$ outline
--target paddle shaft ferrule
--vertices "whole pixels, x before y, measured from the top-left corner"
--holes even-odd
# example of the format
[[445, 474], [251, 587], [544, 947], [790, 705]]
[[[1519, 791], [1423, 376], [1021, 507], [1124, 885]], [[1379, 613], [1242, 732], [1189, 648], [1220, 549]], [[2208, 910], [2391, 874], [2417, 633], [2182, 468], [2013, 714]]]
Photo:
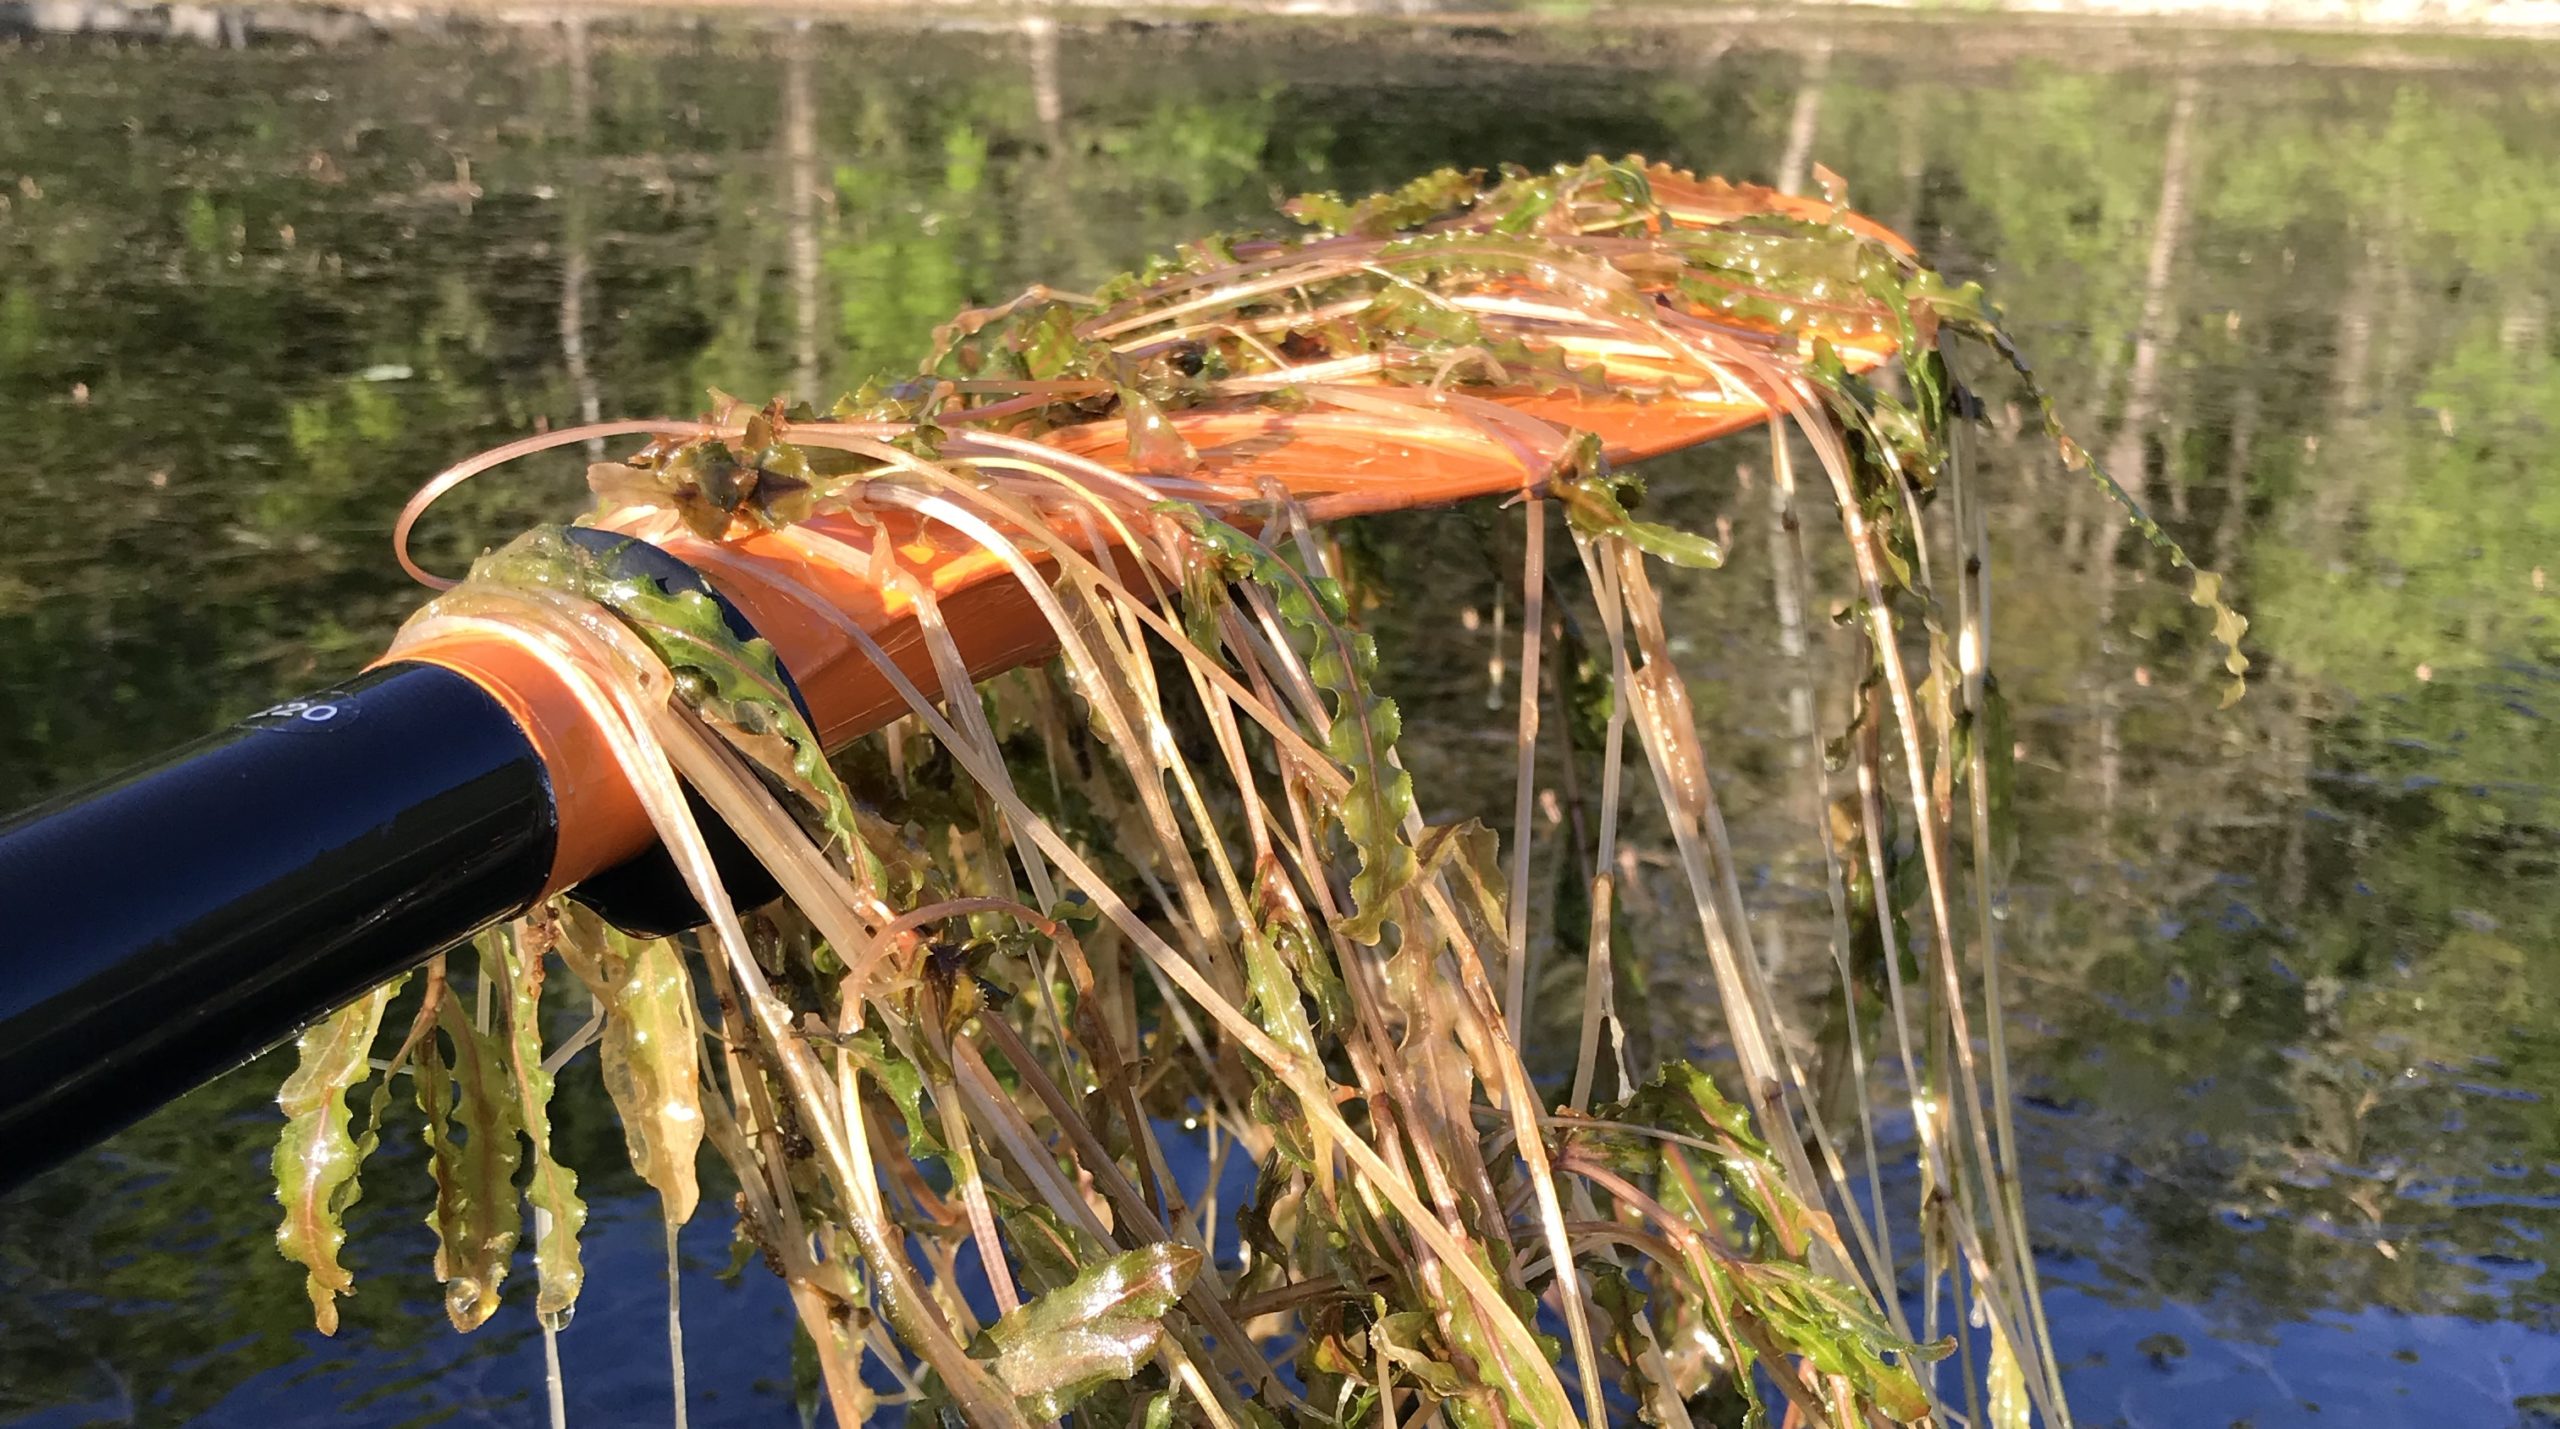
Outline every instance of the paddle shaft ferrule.
[[495, 920], [531, 906], [551, 877], [556, 830], [550, 774], [506, 706], [468, 678], [432, 664], [388, 663], [336, 688], [270, 707], [161, 761], [0, 824], [0, 1148], [2, 1191], [285, 1038], [314, 1017]]

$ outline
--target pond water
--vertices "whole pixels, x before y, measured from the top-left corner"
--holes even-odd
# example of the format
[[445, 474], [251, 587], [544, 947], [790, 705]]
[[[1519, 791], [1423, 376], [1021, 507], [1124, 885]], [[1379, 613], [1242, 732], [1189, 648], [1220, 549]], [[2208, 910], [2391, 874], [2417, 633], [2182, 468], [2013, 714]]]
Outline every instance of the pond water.
[[[934, 321], [1044, 279], [1079, 286], [1187, 235], [1266, 221], [1277, 195], [1390, 183], [1424, 169], [1635, 151], [1742, 178], [1828, 167], [1943, 268], [1988, 281], [2071, 421], [2253, 614], [2251, 691], [2227, 710], [2196, 615], [2090, 493], [2002, 424], [1984, 442], [2023, 835], [2005, 918], [2034, 1219], [2070, 1394], [2088, 1425], [2560, 1424], [2560, 1115], [2560, 470], [2560, 47], [1973, 21], [1737, 22], [1705, 14], [1636, 29], [1545, 19], [907, 27], [645, 21], [423, 26], [321, 42], [230, 26], [231, 47], [32, 35], [0, 40], [0, 559], [0, 808], [70, 787], [361, 663], [418, 599], [389, 563], [384, 532], [407, 490], [458, 454], [579, 415], [695, 411], [703, 390], [830, 392], [914, 354]], [[271, 1055], [0, 1202], [0, 1423], [539, 1423], [542, 1345], [523, 1302], [465, 1340], [437, 1314], [415, 1149], [389, 1142], [351, 1221], [361, 1291], [335, 1341], [312, 1333], [297, 1271], [273, 1251]], [[1823, 964], [1820, 864], [1794, 833], [1803, 792], [1771, 618], [1764, 444], [1655, 471], [1654, 501], [1699, 527], [1730, 526], [1731, 564], [1677, 584], [1679, 647], [1725, 759], [1763, 941]], [[1517, 524], [1479, 513], [1382, 521], [1351, 548], [1398, 579], [1375, 619], [1425, 792], [1463, 814], [1508, 808], [1509, 717], [1485, 712]], [[560, 1347], [580, 1423], [664, 1419], [657, 1231], [599, 1096], [566, 1103], [560, 1138], [597, 1200], [587, 1300]], [[783, 1297], [757, 1268], [728, 1281], [726, 1228], [706, 1213], [685, 1240], [694, 1424], [792, 1423], [801, 1398]], [[574, 466], [478, 484], [427, 535], [432, 565], [574, 503]], [[1710, 1025], [1694, 970], [1667, 956], [1641, 968], [1657, 1045]]]

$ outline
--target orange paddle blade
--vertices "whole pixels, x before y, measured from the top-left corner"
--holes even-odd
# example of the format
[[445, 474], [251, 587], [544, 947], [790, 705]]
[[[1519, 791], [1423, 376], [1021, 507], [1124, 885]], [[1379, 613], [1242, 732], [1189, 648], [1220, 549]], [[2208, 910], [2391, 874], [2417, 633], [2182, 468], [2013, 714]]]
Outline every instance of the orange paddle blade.
[[[1572, 202], [1531, 241], [1465, 217], [1406, 233], [1247, 245], [1106, 305], [1049, 303], [1047, 294], [961, 318], [944, 331], [937, 375], [906, 388], [899, 421], [791, 421], [776, 413], [707, 427], [667, 424], [660, 446], [714, 436], [744, 450], [769, 440], [871, 453], [881, 478], [900, 479], [892, 440], [935, 453], [934, 475], [1015, 484], [998, 524], [1048, 577], [1040, 538], [1064, 537], [1082, 551], [1112, 540], [1095, 502], [1134, 524], [1165, 498], [1228, 513], [1293, 500], [1315, 521], [1545, 490], [1598, 443], [1611, 463], [1632, 462], [1737, 432], [1815, 400], [1801, 376], [1820, 343], [1856, 372], [1890, 360], [1898, 326], [1861, 292], [1776, 295], [1755, 285], [1745, 264], [1706, 269], [1684, 259], [1680, 233], [1848, 234], [1900, 257], [1909, 245], [1869, 220], [1824, 203], [1654, 167], [1643, 218], [1578, 226]], [[792, 522], [759, 522], [647, 497], [602, 513], [594, 524], [652, 542], [700, 570], [772, 644], [830, 749], [903, 715], [907, 704], [849, 632], [863, 631], [919, 689], [940, 689], [915, 601], [928, 593], [974, 679], [1049, 655], [1056, 641], [1032, 589], [982, 539], [855, 485]], [[399, 652], [461, 669], [508, 701], [551, 761], [561, 809], [555, 886], [566, 886], [645, 847], [649, 825], [549, 677], [517, 657], [447, 644]], [[1081, 355], [1066, 377], [947, 375], [991, 354], [1004, 361], [1030, 341], [1065, 345]], [[1365, 313], [1392, 300], [1443, 338], [1430, 347], [1358, 327]], [[1146, 399], [1148, 382], [1178, 384], [1179, 403]], [[1113, 552], [1131, 586], [1143, 589], [1134, 554]], [[1023, 313], [1052, 325], [1021, 336]], [[1014, 332], [1000, 351], [978, 335]]]

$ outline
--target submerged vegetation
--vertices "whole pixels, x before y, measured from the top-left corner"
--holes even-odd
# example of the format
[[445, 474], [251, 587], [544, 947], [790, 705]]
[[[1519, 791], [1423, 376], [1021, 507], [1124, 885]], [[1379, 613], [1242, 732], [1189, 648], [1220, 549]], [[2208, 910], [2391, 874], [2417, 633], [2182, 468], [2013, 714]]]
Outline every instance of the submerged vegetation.
[[[738, 639], [711, 600], [635, 579], [556, 527], [498, 549], [410, 623], [394, 653], [459, 636], [510, 642], [555, 667], [600, 724], [704, 918], [671, 940], [628, 937], [573, 900], [555, 901], [307, 1032], [275, 1162], [285, 1226], [324, 1331], [351, 1286], [341, 1221], [405, 1073], [435, 1180], [436, 1271], [458, 1329], [485, 1321], [524, 1242], [547, 1332], [580, 1294], [578, 1181], [549, 1138], [551, 1087], [589, 1045], [670, 1232], [698, 1211], [705, 1141], [735, 1179], [736, 1246], [785, 1280], [839, 1422], [897, 1403], [982, 1424], [1707, 1424], [2068, 1423], [2024, 1224], [1995, 913], [2009, 846], [2010, 735], [1992, 668], [1982, 498], [1967, 485], [1965, 362], [2011, 373], [2070, 467], [2096, 470], [2054, 422], [1978, 290], [1947, 284], [1845, 208], [1596, 160], [1540, 175], [1437, 174], [1385, 195], [1292, 204], [1306, 236], [1206, 240], [1086, 296], [1042, 290], [948, 323], [913, 376], [867, 385], [829, 409], [723, 402], [703, 421], [604, 424], [522, 442], [440, 477], [421, 502], [504, 458], [620, 432], [653, 440], [591, 470], [596, 526], [694, 553], [755, 548], [757, 580], [823, 612], [832, 579], [877, 593], [830, 624], [847, 666], [894, 697], [873, 729], [825, 728], [768, 643]], [[1624, 461], [1775, 415], [1770, 463], [1790, 493], [1792, 451], [1811, 451], [1836, 503], [1853, 584], [1830, 595], [1866, 653], [1840, 728], [1806, 735], [1832, 897], [1833, 1016], [1806, 1028], [1767, 984], [1717, 786], [1649, 564], [1716, 566], [1715, 541], [1651, 521]], [[1512, 824], [1426, 824], [1358, 587], [1325, 522], [1363, 512], [1499, 494], [1525, 511], [1519, 689], [1558, 696], [1525, 700]], [[1652, 779], [1721, 1008], [1722, 1045], [1637, 1065], [1612, 970], [1629, 736]], [[1552, 946], [1584, 964], [1571, 1076], [1541, 1086], [1528, 1055], [1533, 841], [1570, 839]], [[1008, 579], [1024, 587], [1056, 659], [1028, 669], [959, 592]], [[1566, 722], [1574, 818], [1534, 819], [1530, 752], [1543, 716]], [[741, 907], [703, 837], [697, 806], [736, 832], [784, 896]], [[1919, 1204], [1887, 1207], [1877, 1159], [1890, 1116], [1918, 1145]], [[2202, 573], [2191, 584], [2227, 648], [2244, 625]], [[1245, 1205], [1219, 1204], [1219, 1171], [1239, 1158], [1254, 1169]], [[1816, 597], [1789, 495], [1795, 596]], [[1574, 557], [1548, 569], [1551, 510]], [[395, 998], [410, 1022], [377, 1064]]]

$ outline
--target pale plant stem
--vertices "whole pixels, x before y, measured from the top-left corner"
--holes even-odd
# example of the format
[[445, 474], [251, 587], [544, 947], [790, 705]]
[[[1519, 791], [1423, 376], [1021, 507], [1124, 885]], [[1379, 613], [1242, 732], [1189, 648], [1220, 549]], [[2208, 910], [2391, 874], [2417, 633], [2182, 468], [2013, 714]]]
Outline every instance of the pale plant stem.
[[[1973, 889], [1985, 1010], [1987, 1059], [1999, 1161], [1993, 1191], [1997, 1213], [2007, 1218], [2014, 1245], [2031, 1250], [2032, 1240], [2027, 1229], [2007, 1040], [2002, 947], [1993, 922], [2000, 891], [1990, 799], [1986, 714], [1987, 652], [1991, 649], [1993, 598], [1987, 513], [1973, 482], [1961, 427], [1951, 439], [1947, 478], [1958, 537], [1959, 657], [1966, 708], [1974, 720], [1967, 775], [1975, 881]], [[2071, 1419], [2032, 1255], [2020, 1263], [2025, 1304], [2056, 1429], [2070, 1429]]]
[[997, 1305], [999, 1316], [1013, 1312], [1024, 1302], [1016, 1286], [979, 1167], [970, 1117], [966, 1116], [958, 1098], [935, 1096], [945, 1142], [953, 1157], [952, 1168], [984, 1274]]
[[[1605, 881], [1614, 904], [1616, 862], [1623, 784], [1624, 742], [1629, 700], [1613, 697], [1603, 740], [1601, 792], [1591, 877], [1595, 889]], [[1611, 653], [1613, 690], [1631, 690], [1632, 678], [1621, 628], [1616, 618], [1620, 601], [1611, 564], [1594, 559], [1588, 538], [1576, 533], [1574, 542], [1601, 616]], [[1596, 1011], [1613, 1035], [1622, 1095], [1634, 1090], [1626, 1053], [1627, 1032], [1616, 1010], [1613, 968], [1605, 975], [1585, 974], [1598, 988], [1596, 1009], [1586, 1001], [1586, 1019]], [[1597, 1028], [1586, 1026], [1573, 1086], [1572, 1108], [1577, 1112], [1587, 1110], [1592, 1075], [1586, 1066], [1597, 1050]], [[1591, 945], [1606, 949], [1610, 926], [1595, 913]]]
[[566, 1429], [567, 1419], [564, 1384], [558, 1349], [558, 1331], [548, 1317], [540, 1317], [544, 1351], [546, 1403], [550, 1429]]
[[1607, 1006], [1612, 978], [1610, 940], [1614, 879], [1604, 872], [1590, 879], [1591, 914], [1587, 939], [1587, 965], [1577, 1057], [1567, 1105], [1578, 1114], [1588, 1109], [1603, 1022], [1613, 1020]]
[[[1000, 1154], [1019, 1168], [1052, 1210], [1071, 1221], [1108, 1250], [1122, 1249], [1124, 1238], [1116, 1236], [1057, 1168], [1056, 1159], [996, 1080], [974, 1043], [962, 1038], [952, 1043], [953, 1066], [959, 1089], [992, 1132]], [[1187, 1336], [1170, 1325], [1162, 1346], [1182, 1364], [1191, 1364], [1195, 1352]], [[1235, 1403], [1233, 1387], [1222, 1378], [1202, 1381], [1217, 1388], [1208, 1398], [1222, 1417], [1226, 1412], [1221, 1401]], [[1158, 1233], [1153, 1240], [1168, 1243], [1171, 1238]], [[1208, 1273], [1204, 1253], [1202, 1275]]]
[[[1041, 1072], [1015, 1030], [1000, 1019], [986, 1019], [979, 1025], [1008, 1061], [1013, 1064], [1072, 1145], [1081, 1165], [1091, 1173], [1118, 1215], [1129, 1218], [1147, 1241], [1171, 1240], [1168, 1228], [1108, 1153], [1062, 1091]], [[1251, 1342], [1232, 1316], [1225, 1299], [1227, 1293], [1216, 1267], [1205, 1260], [1186, 1303], [1199, 1313], [1225, 1353], [1273, 1400], [1289, 1407], [1303, 1404], [1249, 1347]]]
[[1526, 1049], [1529, 1034], [1525, 1008], [1528, 953], [1529, 881], [1533, 794], [1542, 692], [1540, 668], [1545, 627], [1547, 500], [1535, 497], [1527, 503], [1522, 584], [1522, 613], [1517, 757], [1507, 935], [1508, 981], [1503, 1005], [1504, 1021], [1516, 1045]]
[[606, 1016], [603, 1004], [590, 997], [593, 1009], [589, 1018], [556, 1048], [542, 1059], [540, 1067], [544, 1074], [555, 1074], [581, 1051], [598, 1040], [605, 1026]]
[[[1083, 888], [1098, 908], [1146, 956], [1149, 964], [1291, 1087], [1313, 1119], [1319, 1120], [1363, 1176], [1363, 1184], [1379, 1192], [1457, 1281], [1516, 1368], [1523, 1394], [1562, 1408], [1568, 1403], [1560, 1381], [1493, 1283], [1466, 1256], [1455, 1236], [1407, 1190], [1381, 1155], [1354, 1132], [1333, 1107], [1321, 1070], [1301, 1065], [1213, 987], [1192, 964], [1143, 921], [1074, 848], [1012, 794], [999, 798], [1009, 815], [1030, 830], [1052, 862]], [[847, 626], [859, 650], [910, 699], [911, 709], [982, 786], [993, 782], [970, 743], [921, 697], [869, 633]]]
[[[1133, 772], [1157, 767], [1160, 761], [1158, 748], [1138, 734], [1105, 671], [1053, 592], [1016, 545], [976, 513], [947, 498], [912, 493], [876, 483], [871, 495], [879, 504], [910, 509], [950, 525], [978, 541], [999, 558], [1039, 606], [1059, 637], [1061, 650], [1106, 726], [1125, 766]], [[1157, 781], [1139, 778], [1132, 781], [1184, 898], [1184, 906], [1205, 942], [1219, 924], [1177, 827], [1173, 811]], [[1211, 964], [1223, 987], [1240, 986], [1240, 975], [1231, 965], [1231, 958], [1221, 958]]]
[[819, 1359], [823, 1384], [841, 1422], [861, 1422], [864, 1391], [858, 1363], [847, 1364], [829, 1338], [821, 1338], [818, 1331], [828, 1323], [827, 1307], [816, 1286], [819, 1276], [786, 1176], [778, 1185], [767, 1179], [766, 1167], [781, 1164], [781, 1153], [768, 1109], [754, 1105], [755, 1085], [747, 1080], [742, 1049], [748, 1039], [724, 965], [706, 958], [705, 965], [725, 1005], [722, 1046], [732, 1088], [747, 1087], [749, 1108], [757, 1117], [756, 1135], [767, 1144], [761, 1154], [747, 1147], [746, 1134], [716, 1093], [703, 1097], [706, 1136], [736, 1172], [752, 1225], [763, 1227], [767, 1242], [781, 1259], [781, 1276]]
[[[911, 585], [918, 622], [944, 689], [946, 703], [988, 756], [987, 763], [1010, 776], [979, 696], [936, 602], [924, 582]], [[1006, 820], [999, 821], [1024, 868], [1034, 898], [1041, 909], [1055, 908], [1059, 900], [1048, 867], [1028, 838]], [[1067, 1035], [1063, 1013], [1057, 1004], [1048, 959], [1043, 960], [1038, 981], [1039, 1004], [1048, 1021], [1064, 1074], [1071, 1079], [1076, 1075], [1072, 1039]]]
[[1806, 1185], [1812, 1184], [1810, 1169], [1793, 1124], [1786, 1084], [1775, 1053], [1770, 1000], [1752, 953], [1733, 866], [1684, 687], [1672, 663], [1640, 552], [1612, 537], [1605, 544], [1614, 557], [1625, 607], [1646, 664], [1630, 674], [1637, 726], [1665, 806], [1725, 1006], [1728, 1029], [1748, 1083], [1747, 1103], [1763, 1121], [1783, 1164]]
[[[1970, 1045], [1971, 1036], [1960, 982], [1950, 906], [1943, 826], [1931, 798], [1929, 764], [1922, 747], [1919, 715], [1899, 649], [1896, 624], [1888, 607], [1874, 540], [1847, 479], [1845, 465], [1826, 460], [1866, 603], [1873, 648], [1882, 669], [1895, 725], [1899, 731], [1929, 895], [1941, 988], [1950, 1056], [1966, 1107], [1978, 1108], [1983, 1104]], [[1995, 1260], [1984, 1253], [1970, 1216], [1953, 1219], [1959, 1240], [1978, 1279], [1998, 1289], [1980, 1302], [2013, 1345], [2033, 1343], [2011, 1322], [2026, 1294], [2015, 1262], [2027, 1248], [2008, 1245], [2007, 1217], [1994, 1219], [2006, 1254]], [[1950, 1121], [1971, 1126], [1974, 1152], [1986, 1181], [1995, 1181], [1997, 1165], [1979, 1117], [1950, 1116]], [[1961, 1197], [1968, 1195], [1973, 1179], [1953, 1176], [1940, 1182]], [[2043, 1376], [2032, 1386], [2044, 1412], [2053, 1413]], [[1889, 901], [1884, 883], [1877, 884], [1880, 909]]]
[[678, 1224], [670, 1218], [665, 1223], [667, 1301], [667, 1340], [672, 1383], [672, 1423], [675, 1429], [689, 1429], [689, 1410], [682, 1319]]
[[[1813, 818], [1827, 820], [1833, 797], [1829, 764], [1813, 708], [1803, 614], [1808, 605], [1807, 570], [1792, 454], [1783, 422], [1770, 425], [1773, 576], [1783, 655], [1789, 660], [1789, 707], [1791, 730], [1801, 744], [1796, 757], [1811, 769], [1815, 802]], [[1868, 1062], [1857, 1007], [1857, 975], [1850, 961], [1852, 940], [1841, 851], [1826, 828], [1818, 827], [1831, 920], [1831, 946], [1841, 986], [1852, 1076], [1859, 1091], [1856, 1101], [1870, 1206], [1875, 1207], [1872, 1232], [1843, 1171], [1834, 1174], [1841, 1205], [1864, 1238], [1872, 1241], [1873, 1284], [1898, 1285], [1890, 1218], [1884, 1214], [1885, 1201], [1869, 1083]], [[1879, 1296], [1899, 1333], [1910, 1334], [1898, 1295]]]

